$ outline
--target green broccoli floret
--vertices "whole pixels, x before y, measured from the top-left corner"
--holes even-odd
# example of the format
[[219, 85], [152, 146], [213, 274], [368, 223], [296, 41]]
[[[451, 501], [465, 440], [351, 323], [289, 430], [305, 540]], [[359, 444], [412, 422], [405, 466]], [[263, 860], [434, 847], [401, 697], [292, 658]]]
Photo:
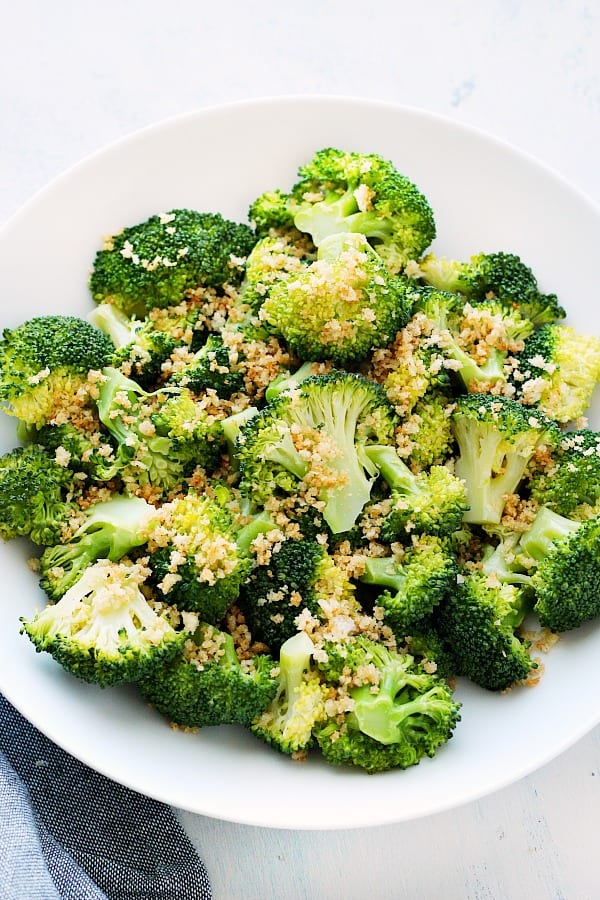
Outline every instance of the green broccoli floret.
[[69, 672], [82, 680], [106, 687], [125, 682], [134, 682], [150, 672], [165, 660], [180, 652], [185, 636], [176, 632], [166, 620], [154, 611], [143, 595], [141, 588], [148, 573], [142, 565], [126, 561], [117, 563], [102, 559], [90, 566], [57, 603], [48, 605], [30, 621], [22, 618], [23, 628], [38, 652], [46, 651]]
[[293, 754], [308, 750], [313, 742], [313, 730], [317, 724], [325, 719], [325, 701], [329, 689], [322, 683], [316, 670], [312, 665], [314, 646], [309, 636], [304, 632], [298, 632], [281, 646], [279, 661], [279, 678], [276, 696], [266, 709], [251, 725], [252, 732], [275, 749], [286, 754]]
[[[433, 756], [439, 748], [449, 740], [459, 719], [460, 704], [454, 701], [452, 692], [444, 680], [423, 670], [411, 655], [398, 653], [360, 635], [342, 651], [345, 668], [363, 682], [347, 691], [353, 705], [341, 724], [335, 719], [315, 728], [316, 740], [327, 762], [337, 765], [356, 765], [372, 773], [392, 768], [405, 768], [417, 764], [425, 756]], [[326, 664], [319, 666], [328, 681], [339, 667], [335, 648], [327, 645], [327, 653], [333, 652], [334, 659], [332, 669]]]
[[464, 575], [454, 591], [436, 613], [436, 630], [447, 646], [456, 664], [456, 674], [463, 675], [484, 688], [493, 691], [502, 691], [525, 679], [538, 665], [530, 656], [527, 642], [520, 639], [516, 633], [529, 609], [529, 592], [517, 584], [503, 583], [500, 579], [481, 572]]
[[156, 508], [139, 497], [122, 496], [115, 493], [109, 500], [96, 502], [82, 512], [83, 520], [67, 541], [45, 548], [40, 560], [40, 584], [51, 600], [57, 601], [80, 579], [87, 568], [99, 559], [118, 561], [133, 549], [146, 543], [156, 515]]
[[294, 372], [283, 371], [270, 383], [265, 392], [265, 398], [267, 402], [273, 400], [280, 394], [286, 391], [298, 388], [300, 384], [309, 378], [321, 374], [327, 374], [331, 369], [327, 363], [323, 363], [308, 361], [299, 366]]
[[273, 285], [282, 280], [302, 272], [316, 257], [316, 249], [307, 237], [294, 229], [283, 234], [270, 234], [258, 241], [247, 258], [244, 281], [242, 285], [242, 299], [254, 312], [258, 312]]
[[531, 497], [541, 505], [547, 506], [562, 516], [577, 518], [586, 518], [588, 509], [595, 509], [600, 501], [600, 433], [590, 430], [581, 430], [563, 434], [549, 460], [542, 466], [533, 466], [528, 478], [528, 486]]
[[428, 472], [413, 473], [398, 455], [394, 446], [368, 446], [365, 451], [390, 489], [390, 509], [381, 528], [381, 536], [386, 541], [405, 540], [413, 534], [448, 535], [459, 528], [468, 505], [466, 501], [464, 483], [443, 466], [432, 466]]
[[250, 725], [273, 700], [278, 688], [278, 680], [273, 674], [276, 664], [269, 655], [254, 656], [251, 663], [242, 668], [236, 654], [233, 637], [203, 622], [186, 641], [181, 655], [167, 661], [139, 680], [138, 685], [144, 698], [172, 723], [193, 728], [231, 724]]
[[353, 588], [344, 572], [338, 567], [322, 545], [308, 540], [285, 540], [273, 549], [268, 563], [257, 566], [251, 571], [242, 590], [240, 605], [253, 638], [263, 642], [275, 651], [299, 630], [295, 620], [305, 608], [316, 618], [322, 618], [321, 600], [343, 600], [352, 598]]
[[455, 584], [458, 570], [454, 556], [439, 538], [425, 535], [414, 539], [411, 545], [403, 553], [392, 556], [367, 558], [364, 572], [360, 577], [360, 582], [386, 588], [375, 600], [376, 605], [384, 610], [384, 620], [399, 638], [404, 638], [412, 628], [441, 603]]
[[43, 545], [56, 543], [60, 539], [61, 531], [76, 508], [72, 496], [77, 493], [76, 483], [70, 470], [58, 464], [53, 457], [37, 444], [31, 444], [24, 447], [18, 447], [0, 457], [0, 535], [5, 541], [21, 536], [26, 536], [36, 543]]
[[416, 401], [410, 413], [402, 419], [397, 434], [397, 442], [413, 471], [422, 471], [433, 466], [440, 466], [450, 458], [454, 449], [454, 440], [450, 415], [453, 408], [447, 392], [440, 389], [431, 389]]
[[408, 320], [411, 306], [407, 296], [407, 280], [389, 275], [381, 259], [361, 234], [334, 234], [320, 243], [317, 260], [303, 269], [273, 283], [259, 313], [261, 320], [285, 339], [292, 351], [302, 360], [328, 360], [344, 365], [364, 360], [373, 348], [385, 346]]
[[512, 376], [517, 390], [517, 398], [526, 404], [534, 404], [549, 417], [561, 423], [569, 422], [584, 414], [590, 403], [595, 386], [600, 380], [600, 337], [580, 334], [569, 326], [546, 324], [537, 329], [525, 342], [525, 347], [517, 357], [517, 364]]
[[239, 284], [243, 276], [243, 260], [257, 240], [249, 226], [227, 220], [217, 213], [203, 213], [187, 209], [175, 209], [124, 229], [110, 238], [108, 245], [96, 254], [89, 287], [95, 301], [112, 303], [129, 316], [143, 317], [151, 308], [177, 305], [185, 296], [187, 291], [200, 286], [219, 288], [227, 283]]
[[420, 275], [426, 283], [439, 290], [461, 293], [470, 300], [477, 302], [484, 301], [492, 295], [507, 308], [519, 310], [522, 316], [537, 326], [564, 318], [566, 314], [555, 294], [543, 294], [539, 291], [537, 281], [530, 268], [525, 265], [516, 254], [500, 252], [486, 254], [482, 253], [472, 256], [468, 262], [459, 262], [430, 254], [419, 262]]
[[248, 215], [250, 223], [254, 225], [256, 233], [260, 238], [269, 237], [269, 232], [273, 231], [286, 233], [294, 230], [293, 214], [289, 208], [289, 196], [278, 189], [273, 191], [263, 192], [250, 206]]
[[72, 421], [58, 424], [48, 424], [38, 428], [19, 429], [21, 437], [27, 441], [34, 441], [54, 457], [62, 460], [61, 464], [73, 473], [82, 473], [94, 481], [109, 481], [114, 475], [114, 448], [108, 435], [101, 435], [99, 431], [91, 432], [82, 427], [77, 427]]
[[455, 476], [464, 480], [469, 508], [463, 517], [466, 523], [500, 524], [507, 495], [514, 493], [519, 485], [536, 448], [554, 443], [556, 439], [556, 429], [543, 415], [509, 398], [482, 394], [471, 394], [458, 398], [452, 418], [454, 434], [460, 451], [455, 466]]
[[374, 246], [392, 274], [401, 271], [409, 260], [418, 258], [434, 239], [436, 232], [433, 213], [427, 199], [410, 180], [398, 172], [392, 163], [375, 154], [363, 154], [328, 148], [316, 153], [313, 159], [299, 169], [299, 180], [292, 189], [289, 205], [294, 217], [294, 223], [300, 231], [309, 233], [317, 247], [330, 235], [350, 232], [364, 234]]
[[239, 366], [239, 353], [238, 349], [225, 343], [222, 335], [213, 334], [208, 337], [203, 347], [198, 350], [194, 356], [169, 382], [187, 387], [195, 394], [200, 394], [208, 390], [214, 390], [219, 398], [228, 399], [235, 393], [243, 390], [245, 381], [243, 369]]
[[13, 329], [5, 329], [0, 344], [0, 405], [5, 412], [16, 417], [28, 426], [41, 427], [60, 411], [69, 411], [74, 405], [78, 409], [89, 399], [91, 384], [88, 379], [89, 371], [102, 369], [112, 358], [113, 346], [108, 337], [85, 320], [73, 316], [47, 315], [33, 318]]
[[308, 493], [324, 503], [323, 517], [334, 534], [347, 531], [352, 527], [370, 496], [375, 469], [364, 450], [369, 443], [392, 443], [396, 419], [380, 386], [360, 376], [344, 372], [333, 372], [305, 380], [296, 391], [282, 393], [241, 428], [236, 449], [241, 475], [240, 490], [261, 506], [274, 494]]
[[149, 565], [153, 573], [152, 583], [166, 600], [182, 609], [198, 613], [203, 621], [212, 625], [219, 624], [228, 606], [237, 598], [251, 563], [236, 542], [232, 518], [227, 509], [214, 499], [191, 492], [159, 507], [157, 518], [157, 528], [149, 543]]
[[101, 303], [90, 313], [88, 318], [93, 325], [109, 336], [115, 348], [110, 365], [122, 370], [125, 374], [134, 378], [142, 387], [151, 388], [160, 380], [163, 365], [176, 348], [178, 343], [170, 334], [157, 330], [151, 319], [130, 319], [115, 304]]
[[163, 399], [150, 418], [158, 439], [166, 439], [169, 443], [169, 452], [171, 460], [180, 464], [185, 474], [199, 466], [211, 472], [218, 463], [221, 455], [223, 439], [220, 419], [211, 411], [207, 411], [188, 388], [184, 387], [174, 390], [169, 386], [165, 391]]
[[530, 578], [535, 597], [535, 609], [542, 625], [555, 632], [570, 630], [600, 615], [600, 516], [595, 516], [582, 523], [573, 521], [557, 514], [543, 506], [538, 513], [530, 529], [520, 538], [519, 551], [530, 565], [532, 561], [536, 568]]

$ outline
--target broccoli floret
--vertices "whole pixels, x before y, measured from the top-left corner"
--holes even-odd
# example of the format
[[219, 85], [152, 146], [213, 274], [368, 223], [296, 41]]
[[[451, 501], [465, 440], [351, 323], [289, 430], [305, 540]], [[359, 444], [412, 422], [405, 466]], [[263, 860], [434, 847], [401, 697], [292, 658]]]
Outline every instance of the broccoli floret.
[[247, 260], [244, 281], [242, 287], [242, 299], [254, 312], [258, 312], [273, 285], [279, 281], [302, 272], [316, 257], [316, 249], [306, 236], [294, 230], [287, 233], [275, 235], [271, 234], [259, 240], [250, 253]]
[[5, 329], [0, 344], [0, 403], [5, 412], [16, 417], [27, 425], [41, 427], [62, 409], [68, 413], [71, 406], [79, 408], [89, 400], [88, 374], [92, 370], [101, 370], [112, 358], [113, 346], [109, 338], [85, 320], [73, 316], [47, 315], [33, 318], [13, 329]]
[[218, 397], [228, 399], [235, 393], [244, 389], [244, 373], [238, 363], [239, 353], [237, 349], [232, 346], [227, 346], [221, 335], [213, 334], [208, 337], [204, 346], [197, 351], [192, 360], [171, 379], [171, 383], [188, 387], [194, 394], [200, 394], [208, 390], [214, 390]]
[[142, 565], [126, 561], [116, 563], [103, 559], [90, 566], [57, 603], [48, 605], [30, 621], [22, 618], [23, 628], [38, 652], [46, 651], [70, 673], [83, 680], [105, 687], [125, 682], [135, 682], [180, 650], [185, 636], [177, 633], [166, 620], [155, 612], [144, 597], [141, 589], [148, 572]]
[[213, 471], [220, 458], [223, 439], [221, 420], [212, 413], [205, 410], [201, 402], [197, 402], [191, 391], [183, 386], [174, 392], [169, 386], [164, 395], [164, 400], [152, 414], [151, 421], [156, 431], [157, 439], [166, 439], [169, 443], [169, 455], [173, 462], [178, 461], [185, 475], [191, 469], [200, 466], [208, 471]]
[[185, 298], [186, 292], [199, 286], [219, 288], [227, 283], [239, 284], [243, 276], [242, 259], [246, 257], [257, 240], [249, 226], [227, 220], [217, 213], [203, 213], [187, 209], [175, 209], [167, 213], [153, 216], [141, 223], [125, 228], [110, 238], [109, 245], [96, 254], [90, 284], [91, 293], [95, 301], [112, 303], [129, 316], [143, 317], [152, 308], [176, 305]]
[[122, 370], [125, 374], [134, 378], [142, 387], [149, 388], [153, 386], [160, 380], [163, 364], [171, 355], [179, 343], [170, 334], [157, 330], [150, 319], [131, 319], [113, 304], [101, 303], [89, 314], [89, 319], [92, 324], [109, 336], [115, 347], [111, 365]]
[[533, 466], [532, 471], [528, 478], [528, 487], [532, 498], [542, 505], [547, 506], [562, 516], [578, 518], [585, 517], [586, 507], [595, 508], [600, 501], [600, 433], [590, 430], [581, 430], [564, 434], [548, 460], [543, 466]]
[[385, 346], [408, 320], [410, 313], [406, 279], [389, 276], [381, 259], [361, 234], [334, 234], [321, 242], [317, 260], [305, 268], [273, 283], [260, 311], [260, 317], [278, 334], [284, 337], [293, 352], [302, 360], [328, 360], [344, 365], [364, 360], [373, 348]]
[[58, 600], [81, 578], [86, 569], [99, 558], [117, 562], [133, 549], [146, 543], [156, 514], [156, 508], [139, 497], [122, 496], [115, 493], [109, 500], [95, 503], [83, 512], [83, 520], [68, 540], [45, 549], [40, 560], [40, 584], [52, 601]]
[[254, 722], [251, 727], [252, 732], [275, 749], [286, 754], [298, 753], [309, 749], [313, 742], [313, 730], [317, 724], [325, 719], [325, 701], [329, 689], [322, 683], [316, 670], [312, 665], [314, 646], [309, 636], [304, 632], [298, 632], [281, 646], [279, 661], [279, 677], [276, 696], [266, 709]]
[[414, 474], [402, 460], [393, 446], [374, 446], [366, 447], [366, 453], [390, 488], [390, 510], [381, 528], [381, 535], [385, 541], [406, 540], [412, 534], [449, 535], [460, 527], [467, 507], [464, 483], [443, 466], [434, 466], [427, 472]]
[[522, 316], [537, 326], [564, 318], [566, 314], [555, 294], [543, 294], [539, 291], [536, 278], [530, 268], [525, 265], [517, 255], [503, 252], [473, 255], [468, 262], [459, 262], [430, 254], [419, 262], [420, 274], [425, 282], [439, 290], [461, 293], [472, 301], [485, 301], [491, 294], [507, 308], [519, 310]]
[[350, 232], [364, 234], [374, 246], [392, 274], [401, 271], [409, 260], [419, 257], [434, 239], [436, 232], [433, 213], [427, 199], [410, 180], [398, 172], [392, 163], [375, 154], [363, 154], [328, 148], [316, 153], [312, 160], [300, 168], [298, 181], [292, 189], [289, 207], [293, 213], [295, 226], [301, 231], [309, 233], [317, 247], [330, 235]]
[[253, 638], [262, 641], [275, 651], [299, 630], [295, 620], [305, 608], [316, 618], [322, 617], [321, 600], [352, 598], [353, 588], [344, 572], [338, 568], [323, 546], [309, 540], [286, 540], [274, 549], [267, 564], [256, 566], [250, 573], [242, 590], [240, 606], [250, 629]]
[[525, 342], [524, 350], [517, 356], [517, 365], [513, 375], [518, 397], [524, 404], [534, 404], [549, 417], [561, 423], [569, 422], [584, 414], [590, 403], [594, 389], [600, 378], [600, 338], [590, 335], [582, 335], [569, 326], [549, 324], [539, 327]]
[[305, 491], [324, 503], [323, 517], [334, 534], [350, 530], [369, 498], [376, 469], [364, 451], [369, 443], [392, 443], [396, 419], [381, 387], [361, 376], [343, 372], [333, 372], [326, 375], [309, 378], [295, 391], [281, 394], [241, 428], [237, 445], [237, 455], [241, 472], [240, 490], [261, 506], [275, 493], [294, 494]]
[[[360, 635], [355, 641], [347, 646], [344, 661], [345, 668], [363, 682], [347, 691], [353, 705], [341, 724], [335, 719], [315, 728], [315, 736], [325, 759], [330, 763], [338, 765], [348, 764], [358, 766], [370, 772], [377, 772], [392, 768], [405, 768], [417, 764], [425, 756], [431, 757], [452, 735], [459, 718], [460, 704], [455, 702], [449, 686], [438, 676], [426, 673], [411, 655], [398, 653]], [[332, 678], [332, 670], [325, 663], [321, 668], [326, 679]], [[328, 646], [327, 653], [334, 649], [333, 674], [337, 667], [335, 649]]]
[[191, 492], [160, 507], [157, 517], [158, 527], [149, 544], [149, 564], [153, 574], [152, 580], [160, 594], [181, 609], [197, 612], [203, 621], [212, 625], [219, 624], [228, 606], [237, 598], [249, 568], [250, 562], [236, 543], [232, 518], [228, 511], [216, 500]]
[[403, 418], [398, 429], [397, 436], [398, 446], [402, 448], [410, 466], [415, 471], [422, 471], [433, 466], [440, 466], [453, 454], [454, 440], [450, 415], [452, 408], [450, 399], [446, 391], [433, 389], [426, 392], [414, 405], [410, 414]]
[[144, 698], [172, 723], [193, 728], [231, 724], [250, 725], [273, 700], [278, 688], [278, 680], [272, 674], [276, 664], [269, 655], [253, 656], [252, 664], [243, 669], [237, 657], [232, 636], [204, 623], [187, 639], [181, 655], [167, 661], [139, 681], [138, 685]]
[[285, 371], [281, 372], [269, 385], [265, 392], [265, 398], [268, 403], [282, 393], [296, 388], [310, 377], [321, 374], [325, 374], [332, 369], [325, 363], [308, 361], [304, 363], [292, 373]]
[[418, 623], [443, 601], [455, 584], [458, 570], [455, 558], [438, 537], [426, 535], [414, 539], [410, 547], [401, 554], [383, 557], [367, 557], [364, 573], [360, 577], [361, 582], [387, 589], [376, 597], [376, 605], [384, 610], [384, 620], [399, 638], [405, 637], [413, 626]]
[[289, 208], [289, 195], [278, 189], [273, 191], [263, 192], [250, 206], [248, 216], [250, 222], [254, 225], [257, 235], [262, 238], [267, 237], [272, 230], [286, 233], [294, 230], [293, 214]]
[[18, 447], [0, 457], [0, 535], [5, 541], [21, 536], [27, 536], [37, 544], [46, 545], [56, 543], [59, 539], [63, 528], [76, 508], [72, 498], [76, 488], [72, 471], [58, 464], [40, 445], [32, 444], [23, 447]]
[[463, 576], [454, 591], [436, 613], [436, 630], [450, 650], [456, 666], [456, 674], [465, 676], [483, 688], [493, 691], [504, 691], [527, 677], [537, 665], [530, 655], [527, 642], [520, 639], [516, 633], [529, 608], [529, 592], [515, 584], [505, 583], [482, 572], [474, 572]]
[[519, 543], [519, 549], [529, 563], [536, 565], [530, 581], [535, 597], [535, 609], [542, 625], [555, 632], [570, 630], [600, 615], [600, 515], [580, 523], [559, 515], [546, 507], [541, 507], [531, 527], [522, 537]]
[[114, 476], [114, 449], [108, 436], [102, 435], [98, 432], [93, 433], [70, 422], [58, 424], [48, 424], [38, 428], [19, 429], [24, 440], [31, 440], [38, 444], [54, 457], [62, 459], [61, 464], [72, 472], [84, 474], [94, 481], [108, 481]]
[[536, 448], [551, 444], [556, 441], [555, 427], [539, 413], [509, 398], [482, 394], [472, 394], [458, 398], [452, 417], [454, 434], [460, 451], [455, 466], [455, 476], [464, 480], [469, 508], [463, 517], [466, 523], [500, 524], [507, 495], [515, 492], [525, 473], [528, 464]]

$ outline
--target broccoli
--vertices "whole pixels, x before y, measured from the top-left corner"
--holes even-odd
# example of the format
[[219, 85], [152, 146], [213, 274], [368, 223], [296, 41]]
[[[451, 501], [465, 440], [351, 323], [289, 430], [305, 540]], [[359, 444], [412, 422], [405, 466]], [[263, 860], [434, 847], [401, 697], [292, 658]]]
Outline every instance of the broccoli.
[[374, 246], [391, 273], [397, 273], [403, 269], [409, 260], [419, 257], [435, 238], [436, 231], [433, 213], [427, 199], [410, 180], [398, 172], [392, 163], [375, 154], [363, 154], [327, 148], [317, 152], [310, 161], [299, 169], [299, 179], [292, 189], [288, 205], [293, 214], [295, 226], [302, 232], [308, 232], [318, 247], [328, 236], [349, 232], [364, 234]]
[[530, 529], [520, 538], [519, 551], [529, 564], [533, 563], [535, 568], [531, 578], [531, 584], [535, 597], [534, 609], [542, 625], [557, 633], [573, 629], [585, 622], [600, 616], [600, 515], [579, 523], [559, 515], [546, 507], [541, 507]]
[[344, 372], [332, 372], [305, 380], [296, 391], [285, 392], [277, 397], [240, 429], [236, 450], [240, 471], [240, 490], [260, 506], [274, 494], [294, 494], [304, 491], [324, 503], [323, 517], [334, 534], [350, 530], [369, 498], [376, 469], [364, 451], [369, 443], [392, 443], [396, 419], [380, 386], [360, 376]]
[[[155, 429], [157, 440], [168, 440], [171, 462], [177, 461], [182, 467], [184, 474], [198, 466], [211, 472], [218, 463], [221, 455], [223, 440], [221, 421], [212, 410], [204, 408], [202, 401], [198, 402], [190, 390], [184, 387], [175, 390], [169, 387], [165, 389], [162, 401], [151, 415], [151, 422]], [[159, 485], [162, 480], [159, 474]]]
[[171, 378], [170, 383], [184, 386], [188, 388], [195, 394], [200, 394], [208, 390], [214, 390], [217, 396], [224, 399], [229, 399], [233, 394], [243, 390], [245, 382], [243, 370], [238, 363], [239, 353], [233, 346], [227, 346], [222, 335], [212, 334], [189, 362]]
[[272, 674], [276, 664], [269, 655], [254, 656], [251, 663], [242, 668], [236, 654], [233, 637], [203, 622], [186, 641], [181, 654], [168, 660], [137, 682], [144, 698], [172, 723], [193, 728], [231, 724], [250, 725], [273, 700], [278, 688], [278, 681]]
[[305, 268], [271, 284], [270, 290], [260, 309], [259, 317], [276, 333], [284, 337], [292, 351], [302, 360], [330, 360], [341, 365], [355, 363], [365, 359], [373, 348], [385, 346], [408, 320], [410, 313], [410, 302], [407, 297], [406, 280], [388, 275], [385, 265], [361, 234], [334, 234], [320, 244], [317, 260]]
[[257, 242], [247, 259], [244, 281], [242, 285], [242, 299], [253, 312], [258, 312], [270, 290], [271, 286], [280, 281], [300, 273], [316, 256], [316, 250], [308, 240], [306, 235], [290, 232], [283, 235], [268, 235]]
[[270, 383], [265, 392], [265, 398], [268, 403], [281, 393], [296, 388], [310, 377], [321, 374], [327, 374], [331, 369], [327, 363], [323, 363], [308, 361], [302, 364], [292, 373], [285, 371], [282, 372]]
[[235, 542], [233, 518], [219, 501], [191, 492], [162, 505], [157, 514], [158, 527], [149, 542], [149, 565], [152, 571], [152, 581], [161, 595], [181, 609], [198, 613], [207, 624], [218, 625], [228, 606], [236, 599], [251, 563]]
[[529, 592], [524, 588], [483, 572], [472, 572], [463, 576], [454, 591], [438, 609], [435, 616], [436, 629], [451, 653], [456, 666], [456, 674], [465, 676], [483, 688], [493, 691], [502, 691], [525, 679], [537, 665], [529, 653], [529, 644], [518, 637], [516, 633], [530, 608]]
[[600, 502], [600, 433], [590, 430], [581, 430], [563, 434], [548, 460], [544, 460], [542, 465], [533, 464], [529, 473], [527, 484], [531, 496], [540, 506], [544, 505], [549, 507], [560, 515], [573, 518], [586, 518], [589, 510], [594, 510]]
[[460, 527], [467, 507], [464, 483], [443, 466], [432, 466], [428, 472], [422, 472], [415, 475], [402, 460], [394, 447], [373, 445], [366, 448], [366, 453], [390, 488], [391, 508], [381, 528], [381, 535], [385, 541], [405, 540], [412, 534], [448, 535]]
[[31, 441], [39, 445], [55, 458], [61, 460], [61, 465], [69, 469], [73, 473], [81, 473], [95, 481], [109, 481], [115, 473], [114, 462], [114, 449], [109, 436], [101, 434], [100, 430], [92, 431], [83, 427], [78, 427], [71, 421], [58, 424], [48, 424], [38, 428], [19, 428], [22, 437], [27, 442]]
[[16, 417], [28, 426], [41, 427], [59, 412], [73, 415], [89, 404], [92, 385], [88, 373], [104, 368], [112, 358], [113, 344], [107, 336], [84, 320], [73, 316], [49, 315], [32, 318], [13, 329], [5, 329], [0, 344], [0, 403], [5, 412]]
[[135, 682], [181, 650], [185, 635], [176, 632], [167, 621], [153, 610], [141, 590], [148, 571], [140, 564], [129, 561], [113, 562], [103, 559], [91, 565], [57, 603], [48, 605], [30, 621], [22, 617], [22, 632], [26, 633], [38, 652], [46, 651], [69, 672], [82, 680], [106, 687], [125, 682]]
[[536, 448], [552, 444], [556, 439], [556, 427], [541, 414], [509, 398], [482, 394], [470, 394], [457, 399], [456, 408], [452, 415], [454, 435], [458, 444], [459, 453], [455, 467], [455, 476], [464, 480], [469, 507], [464, 516], [465, 523], [500, 524], [507, 495], [515, 492], [525, 474], [529, 462]]
[[[406, 417], [415, 409], [416, 404], [428, 394], [434, 392], [449, 393], [452, 387], [451, 379], [440, 350], [431, 343], [432, 323], [421, 313], [416, 313], [405, 328], [400, 330], [392, 344], [384, 352], [386, 368], [382, 383], [388, 399], [394, 406], [399, 416]], [[375, 351], [373, 361], [379, 352]]]
[[0, 457], [0, 535], [5, 541], [21, 536], [29, 536], [34, 543], [45, 545], [56, 543], [60, 538], [63, 527], [76, 508], [73, 498], [76, 487], [72, 471], [58, 464], [40, 445], [32, 444], [23, 447], [18, 447]]
[[440, 466], [453, 455], [454, 441], [450, 415], [453, 409], [450, 399], [446, 391], [439, 389], [431, 389], [416, 401], [410, 413], [401, 421], [397, 434], [398, 451], [407, 457], [411, 470], [422, 471], [433, 466]]
[[415, 539], [405, 551], [391, 556], [367, 558], [364, 573], [359, 577], [362, 583], [387, 589], [376, 597], [376, 605], [384, 610], [384, 622], [392, 628], [397, 637], [403, 638], [410, 633], [410, 629], [433, 611], [442, 601], [455, 584], [458, 570], [455, 558], [440, 539], [433, 536], [425, 535]]
[[115, 305], [101, 302], [89, 315], [89, 322], [109, 336], [115, 348], [111, 362], [112, 366], [119, 368], [127, 375], [133, 377], [142, 387], [149, 388], [155, 385], [161, 378], [163, 364], [171, 355], [179, 343], [170, 334], [156, 329], [151, 319], [130, 319]]
[[335, 678], [340, 665], [337, 655], [341, 652], [345, 675], [349, 673], [355, 686], [347, 690], [352, 706], [340, 722], [338, 717], [315, 727], [315, 737], [326, 761], [336, 765], [354, 765], [373, 773], [393, 768], [405, 768], [417, 764], [425, 756], [433, 756], [439, 748], [449, 740], [460, 717], [460, 704], [455, 701], [448, 685], [440, 677], [428, 673], [408, 654], [399, 653], [360, 635], [344, 648], [327, 646], [327, 652], [333, 655], [333, 664], [319, 664], [325, 679]]
[[296, 754], [308, 750], [313, 742], [313, 728], [326, 717], [325, 702], [329, 689], [323, 684], [315, 668], [311, 665], [314, 646], [309, 636], [304, 632], [298, 632], [281, 646], [279, 660], [279, 676], [276, 695], [264, 712], [254, 720], [251, 726], [252, 732], [275, 749], [286, 754]]
[[105, 247], [97, 252], [90, 281], [91, 294], [96, 302], [115, 304], [126, 316], [143, 318], [150, 309], [175, 305], [185, 298], [186, 292], [199, 286], [219, 288], [227, 283], [239, 284], [243, 276], [243, 262], [255, 243], [256, 237], [248, 226], [227, 220], [217, 213], [203, 213], [187, 209], [176, 209], [166, 213], [152, 216], [142, 223], [127, 227], [110, 238]]
[[549, 417], [561, 423], [565, 423], [578, 418], [585, 412], [591, 400], [594, 389], [600, 378], [600, 337], [580, 334], [571, 327], [557, 324], [546, 324], [537, 329], [525, 342], [524, 350], [518, 355], [512, 376], [517, 390], [517, 398], [525, 404], [534, 404]]
[[275, 546], [267, 564], [256, 566], [250, 573], [243, 588], [239, 604], [254, 639], [264, 642], [274, 651], [299, 630], [295, 619], [306, 608], [316, 618], [322, 617], [321, 600], [343, 599], [352, 597], [353, 588], [344, 572], [338, 568], [323, 546], [313, 541], [288, 539]]
[[80, 579], [87, 568], [99, 559], [118, 561], [133, 549], [146, 543], [156, 515], [156, 508], [141, 498], [113, 494], [109, 500], [96, 502], [81, 513], [83, 519], [69, 539], [55, 545], [46, 547], [40, 559], [40, 584], [51, 600], [57, 601]]
[[419, 262], [420, 275], [426, 283], [439, 290], [462, 294], [472, 301], [479, 302], [494, 296], [505, 308], [518, 310], [525, 319], [529, 319], [536, 326], [562, 319], [567, 315], [554, 294], [543, 294], [539, 292], [537, 281], [530, 268], [525, 265], [517, 255], [503, 252], [486, 254], [482, 253], [472, 256], [468, 262], [459, 262], [430, 254]]
[[[257, 235], [261, 238], [269, 237], [272, 232], [287, 234], [294, 231], [294, 224], [293, 215], [289, 207], [289, 196], [277, 188], [276, 190], [264, 192], [250, 204], [248, 216], [255, 229]], [[279, 233], [275, 239], [279, 239]]]

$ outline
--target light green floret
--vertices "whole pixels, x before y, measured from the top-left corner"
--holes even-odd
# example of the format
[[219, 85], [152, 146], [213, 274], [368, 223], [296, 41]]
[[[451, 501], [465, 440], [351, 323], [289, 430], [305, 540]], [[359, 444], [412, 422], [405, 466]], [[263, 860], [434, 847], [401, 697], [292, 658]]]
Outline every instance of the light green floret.
[[39, 652], [46, 651], [69, 672], [82, 680], [106, 687], [120, 683], [137, 681], [163, 661], [180, 651], [185, 635], [176, 633], [169, 623], [152, 609], [141, 590], [148, 573], [144, 566], [127, 561], [116, 563], [100, 560], [87, 569], [78, 581], [57, 603], [49, 605], [31, 620], [22, 619], [23, 629]]
[[282, 336], [301, 360], [330, 360], [341, 365], [364, 360], [372, 349], [385, 346], [408, 320], [411, 302], [407, 299], [407, 281], [389, 275], [383, 262], [364, 236], [357, 234], [335, 234], [321, 241], [316, 261], [271, 284], [269, 293], [260, 310], [260, 319]]
[[253, 733], [279, 751], [288, 754], [297, 753], [309, 749], [313, 741], [313, 728], [325, 719], [325, 700], [329, 689], [322, 683], [318, 674], [312, 666], [313, 643], [305, 632], [299, 632], [284, 643], [281, 648], [279, 663], [279, 683], [277, 693], [273, 701], [251, 726]]

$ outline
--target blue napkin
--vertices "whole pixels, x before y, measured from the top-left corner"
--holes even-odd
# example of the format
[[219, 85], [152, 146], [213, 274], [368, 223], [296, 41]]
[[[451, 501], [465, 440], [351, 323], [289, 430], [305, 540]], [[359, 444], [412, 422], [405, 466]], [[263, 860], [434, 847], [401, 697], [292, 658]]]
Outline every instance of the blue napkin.
[[0, 694], [0, 898], [6, 900], [152, 900], [210, 900], [211, 892], [208, 876], [203, 864], [169, 807], [117, 784], [90, 769], [59, 748], [32, 726]]

